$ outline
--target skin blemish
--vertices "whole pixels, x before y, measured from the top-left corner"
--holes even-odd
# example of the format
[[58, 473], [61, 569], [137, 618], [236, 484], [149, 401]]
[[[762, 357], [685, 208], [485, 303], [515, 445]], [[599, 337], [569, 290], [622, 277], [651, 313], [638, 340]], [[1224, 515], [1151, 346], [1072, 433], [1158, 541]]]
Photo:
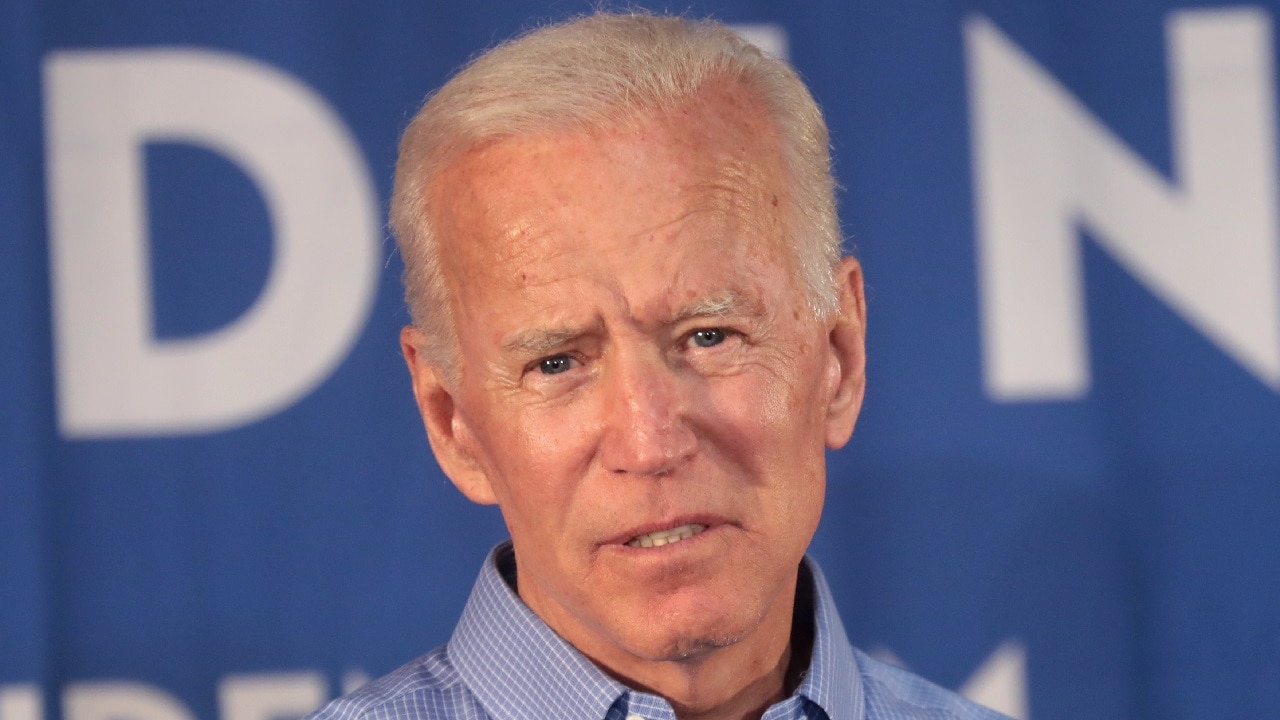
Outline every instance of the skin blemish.
[[775, 207], [779, 206], [778, 205], [778, 197], [775, 193], [771, 198], [771, 205]]

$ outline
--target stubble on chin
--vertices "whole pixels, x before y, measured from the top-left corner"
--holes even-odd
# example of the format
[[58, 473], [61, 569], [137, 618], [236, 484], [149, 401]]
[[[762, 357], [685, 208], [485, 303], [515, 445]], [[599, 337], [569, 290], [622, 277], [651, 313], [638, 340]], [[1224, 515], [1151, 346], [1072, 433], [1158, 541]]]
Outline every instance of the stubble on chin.
[[687, 662], [696, 660], [712, 652], [732, 646], [742, 641], [751, 631], [745, 631], [737, 634], [714, 635], [705, 637], [681, 638], [671, 643], [659, 659], [670, 662]]
[[[717, 651], [734, 646], [751, 636], [758, 628], [762, 619], [757, 616], [749, 619], [723, 618], [709, 623], [705, 621], [691, 623], [688, 617], [659, 618], [649, 617], [632, 623], [631, 629], [637, 642], [632, 644], [632, 654], [645, 661], [687, 663], [699, 660]], [[665, 627], [665, 632], [654, 632]]]

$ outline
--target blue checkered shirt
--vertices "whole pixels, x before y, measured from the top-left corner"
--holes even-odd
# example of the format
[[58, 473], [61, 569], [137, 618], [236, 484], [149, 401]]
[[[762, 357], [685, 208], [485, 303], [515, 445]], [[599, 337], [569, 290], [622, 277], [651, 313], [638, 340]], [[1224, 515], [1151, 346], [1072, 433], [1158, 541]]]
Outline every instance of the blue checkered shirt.
[[[449, 643], [319, 710], [306, 720], [637, 720], [675, 720], [674, 710], [662, 697], [630, 689], [607, 676], [529, 610], [502, 577], [514, 574], [514, 559], [508, 544], [498, 546], [485, 563]], [[998, 720], [1005, 717], [972, 703], [917, 676], [872, 659], [851, 647], [826, 583], [815, 562], [805, 560], [813, 578], [815, 603], [813, 650], [809, 668], [795, 693], [767, 709], [762, 720]]]

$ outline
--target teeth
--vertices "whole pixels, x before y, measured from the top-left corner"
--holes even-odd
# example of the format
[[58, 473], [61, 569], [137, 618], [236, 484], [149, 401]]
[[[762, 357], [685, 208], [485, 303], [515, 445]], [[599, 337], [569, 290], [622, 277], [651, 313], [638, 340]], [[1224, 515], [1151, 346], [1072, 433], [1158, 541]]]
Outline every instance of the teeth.
[[626, 544], [632, 547], [645, 548], [660, 547], [664, 545], [675, 543], [690, 538], [706, 529], [706, 525], [696, 524], [687, 524], [669, 530], [659, 531], [636, 537]]

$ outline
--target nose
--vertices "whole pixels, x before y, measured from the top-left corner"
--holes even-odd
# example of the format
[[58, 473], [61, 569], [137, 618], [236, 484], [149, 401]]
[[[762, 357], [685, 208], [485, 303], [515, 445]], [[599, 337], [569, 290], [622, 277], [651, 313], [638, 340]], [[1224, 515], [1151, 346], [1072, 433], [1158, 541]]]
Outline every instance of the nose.
[[610, 472], [644, 476], [666, 475], [697, 451], [697, 438], [689, 424], [690, 394], [678, 372], [658, 352], [629, 354], [625, 357], [615, 356], [615, 362], [608, 368], [604, 391], [606, 429], [601, 441], [601, 461]]

